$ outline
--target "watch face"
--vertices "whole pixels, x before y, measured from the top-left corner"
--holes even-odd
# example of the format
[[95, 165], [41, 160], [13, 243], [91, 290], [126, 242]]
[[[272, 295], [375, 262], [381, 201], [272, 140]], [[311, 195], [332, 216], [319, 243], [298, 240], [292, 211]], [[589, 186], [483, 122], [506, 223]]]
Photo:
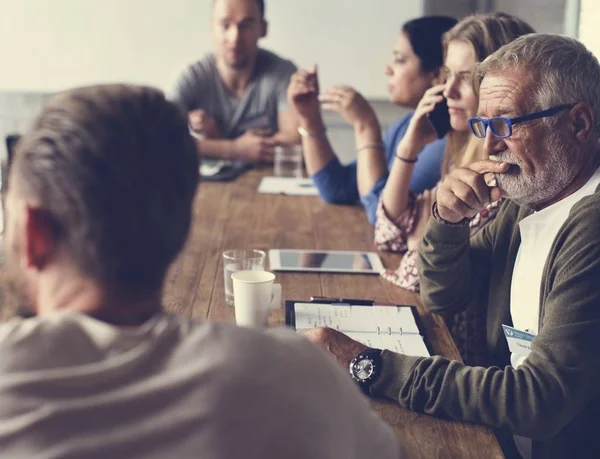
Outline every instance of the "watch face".
[[375, 367], [373, 363], [370, 359], [361, 359], [354, 364], [353, 369], [354, 375], [360, 380], [366, 380], [370, 378], [373, 374], [375, 370]]

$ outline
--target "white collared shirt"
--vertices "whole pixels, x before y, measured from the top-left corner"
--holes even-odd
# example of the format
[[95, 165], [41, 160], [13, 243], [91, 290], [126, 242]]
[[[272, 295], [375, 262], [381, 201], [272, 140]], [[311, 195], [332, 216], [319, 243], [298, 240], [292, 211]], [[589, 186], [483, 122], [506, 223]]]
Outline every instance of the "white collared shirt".
[[[550, 206], [523, 219], [519, 224], [521, 242], [516, 258], [511, 285], [511, 297], [510, 310], [514, 328], [537, 334], [539, 330], [540, 296], [542, 285], [542, 277], [546, 262], [553, 243], [560, 229], [567, 219], [573, 206], [579, 201], [585, 197], [593, 194], [600, 183], [600, 169], [599, 167], [586, 184], [577, 191], [564, 199]], [[526, 438], [515, 435], [515, 441], [522, 456], [527, 459], [531, 457], [531, 440]], [[524, 362], [526, 357], [512, 353], [511, 358], [511, 365], [516, 368]]]

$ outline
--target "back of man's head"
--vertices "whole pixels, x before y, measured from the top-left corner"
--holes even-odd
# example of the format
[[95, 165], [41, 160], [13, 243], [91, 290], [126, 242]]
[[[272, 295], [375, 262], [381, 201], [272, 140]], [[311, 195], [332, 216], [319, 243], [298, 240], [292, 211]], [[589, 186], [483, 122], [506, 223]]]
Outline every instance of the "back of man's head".
[[9, 180], [9, 192], [41, 209], [48, 217], [56, 240], [80, 273], [104, 288], [128, 294], [142, 294], [159, 290], [167, 268], [182, 247], [188, 232], [192, 216], [191, 207], [198, 181], [198, 157], [183, 114], [157, 90], [146, 87], [112, 85], [80, 88], [58, 95], [44, 109], [29, 132], [23, 136], [16, 149]]

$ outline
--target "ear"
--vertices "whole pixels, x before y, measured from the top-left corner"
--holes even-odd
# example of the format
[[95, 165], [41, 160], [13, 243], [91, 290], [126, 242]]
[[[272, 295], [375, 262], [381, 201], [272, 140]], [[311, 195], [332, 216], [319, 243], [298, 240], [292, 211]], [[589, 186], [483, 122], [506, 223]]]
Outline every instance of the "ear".
[[586, 141], [590, 135], [594, 135], [594, 113], [592, 109], [588, 104], [582, 102], [577, 104], [571, 109], [569, 114], [570, 118], [570, 128], [578, 142], [582, 143]]
[[268, 23], [266, 20], [262, 20], [261, 23], [261, 31], [260, 38], [264, 38], [267, 36], [268, 30]]
[[53, 219], [47, 212], [41, 209], [28, 206], [26, 208], [25, 223], [24, 260], [27, 268], [31, 268], [37, 271], [42, 271], [52, 259], [58, 246], [57, 233]]

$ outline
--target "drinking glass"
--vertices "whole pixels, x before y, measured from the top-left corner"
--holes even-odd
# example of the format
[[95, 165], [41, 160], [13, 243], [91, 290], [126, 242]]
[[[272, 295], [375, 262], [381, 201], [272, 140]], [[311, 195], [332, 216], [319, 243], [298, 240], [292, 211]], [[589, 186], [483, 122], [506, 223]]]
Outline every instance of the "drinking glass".
[[233, 287], [231, 275], [237, 271], [246, 270], [265, 271], [265, 264], [266, 254], [263, 250], [245, 249], [234, 249], [223, 252], [224, 285], [225, 293], [225, 300], [228, 305], [233, 306], [234, 302]]
[[303, 178], [303, 159], [301, 146], [296, 145], [280, 145], [275, 148], [274, 169], [274, 176], [279, 177], [284, 177]]

